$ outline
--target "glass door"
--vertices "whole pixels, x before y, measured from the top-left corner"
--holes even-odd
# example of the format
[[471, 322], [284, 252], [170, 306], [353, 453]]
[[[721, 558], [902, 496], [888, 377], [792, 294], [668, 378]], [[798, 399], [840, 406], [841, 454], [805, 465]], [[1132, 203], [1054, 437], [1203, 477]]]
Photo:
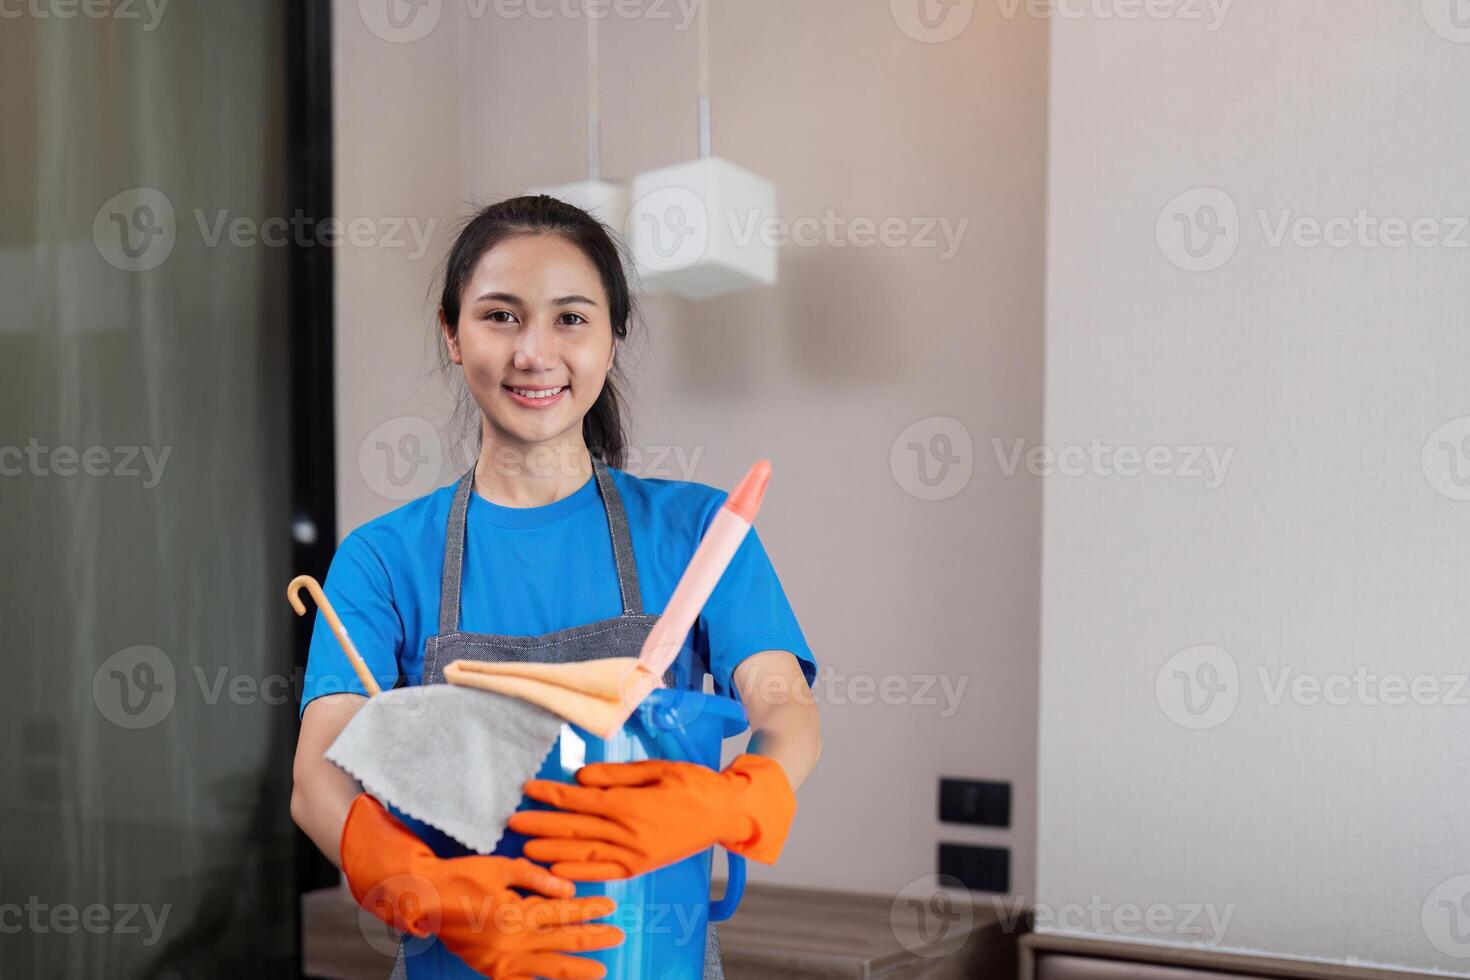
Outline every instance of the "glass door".
[[0, 721], [0, 977], [282, 976], [295, 974], [297, 839], [287, 808], [296, 714], [292, 624], [283, 589], [292, 572], [291, 274], [299, 247], [290, 235], [289, 30], [285, 0], [175, 0], [171, 4], [39, 1], [10, 5], [0, 26], [0, 96], [6, 133], [0, 141], [0, 632], [7, 695]]

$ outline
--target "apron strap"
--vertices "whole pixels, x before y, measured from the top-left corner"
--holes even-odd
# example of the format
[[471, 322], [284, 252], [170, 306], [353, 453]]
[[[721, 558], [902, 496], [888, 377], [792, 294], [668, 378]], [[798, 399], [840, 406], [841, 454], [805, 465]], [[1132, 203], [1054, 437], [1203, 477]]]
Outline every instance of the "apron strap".
[[600, 456], [593, 455], [594, 472], [608, 517], [617, 572], [623, 603], [623, 615], [633, 616], [642, 614], [641, 593], [629, 528], [622, 500], [614, 481]]
[[440, 611], [438, 634], [443, 635], [457, 632], [459, 625], [463, 561], [466, 538], [466, 523], [469, 498], [473, 486], [474, 470], [473, 466], [460, 480], [456, 488], [448, 520], [441, 580]]
[[[440, 610], [438, 634], [443, 635], [459, 631], [463, 570], [468, 506], [473, 488], [474, 466], [457, 483], [447, 523], [444, 558], [441, 576]], [[642, 615], [641, 594], [629, 528], [622, 500], [614, 481], [600, 457], [592, 454], [594, 477], [607, 514], [621, 595], [624, 615]]]

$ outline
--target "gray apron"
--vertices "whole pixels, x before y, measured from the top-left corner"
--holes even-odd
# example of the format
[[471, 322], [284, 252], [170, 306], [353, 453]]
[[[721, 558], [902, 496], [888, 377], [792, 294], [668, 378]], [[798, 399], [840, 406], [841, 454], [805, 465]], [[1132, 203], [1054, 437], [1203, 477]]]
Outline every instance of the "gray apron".
[[[445, 684], [444, 666], [459, 659], [493, 662], [574, 662], [611, 657], [637, 657], [658, 616], [643, 613], [639, 582], [626, 515], [615, 483], [601, 459], [592, 454], [594, 476], [607, 515], [623, 607], [622, 615], [537, 636], [467, 633], [459, 629], [467, 514], [473, 487], [474, 467], [458, 481], [448, 520], [441, 583], [439, 633], [426, 639], [422, 684]], [[703, 980], [725, 980], [717, 936], [712, 922], [707, 934]], [[390, 980], [407, 980], [406, 958], [401, 945]], [[691, 669], [688, 686], [695, 690], [703, 689], [704, 664]], [[676, 676], [672, 665], [663, 677], [665, 685], [675, 686]]]

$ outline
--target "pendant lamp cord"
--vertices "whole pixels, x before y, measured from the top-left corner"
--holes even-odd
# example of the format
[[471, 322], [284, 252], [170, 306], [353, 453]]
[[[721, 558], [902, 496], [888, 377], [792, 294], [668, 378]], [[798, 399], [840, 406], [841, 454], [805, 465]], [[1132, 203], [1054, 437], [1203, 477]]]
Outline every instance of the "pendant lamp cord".
[[709, 97], [709, 40], [708, 9], [712, 0], [697, 0], [698, 60], [698, 75], [700, 159], [708, 159], [712, 156], [711, 139], [711, 117]]
[[600, 180], [600, 102], [598, 24], [590, 9], [592, 0], [584, 2], [584, 12], [587, 22], [587, 165], [589, 180]]

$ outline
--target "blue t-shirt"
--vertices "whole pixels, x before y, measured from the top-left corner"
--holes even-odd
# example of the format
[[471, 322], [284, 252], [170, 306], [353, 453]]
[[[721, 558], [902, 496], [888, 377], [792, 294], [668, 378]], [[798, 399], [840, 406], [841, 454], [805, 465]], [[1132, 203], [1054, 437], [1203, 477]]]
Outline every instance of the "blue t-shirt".
[[[593, 476], [566, 498], [541, 507], [518, 508], [495, 504], [472, 492], [467, 515], [460, 630], [477, 633], [539, 635], [621, 615], [622, 605], [607, 515]], [[336, 552], [323, 588], [381, 688], [421, 683], [425, 641], [438, 631], [440, 587], [447, 521], [455, 489], [450, 484], [363, 525], [348, 535]], [[739, 663], [753, 653], [774, 649], [789, 651], [799, 659], [809, 684], [815, 680], [816, 663], [754, 527], [750, 529], [685, 640], [675, 670], [685, 678], [694, 664], [707, 665], [719, 693], [736, 698], [731, 676]], [[627, 515], [645, 613], [659, 615], [728, 492], [699, 483], [639, 477], [609, 466]], [[321, 615], [314, 624], [300, 710], [318, 696], [343, 692], [366, 693]]]

